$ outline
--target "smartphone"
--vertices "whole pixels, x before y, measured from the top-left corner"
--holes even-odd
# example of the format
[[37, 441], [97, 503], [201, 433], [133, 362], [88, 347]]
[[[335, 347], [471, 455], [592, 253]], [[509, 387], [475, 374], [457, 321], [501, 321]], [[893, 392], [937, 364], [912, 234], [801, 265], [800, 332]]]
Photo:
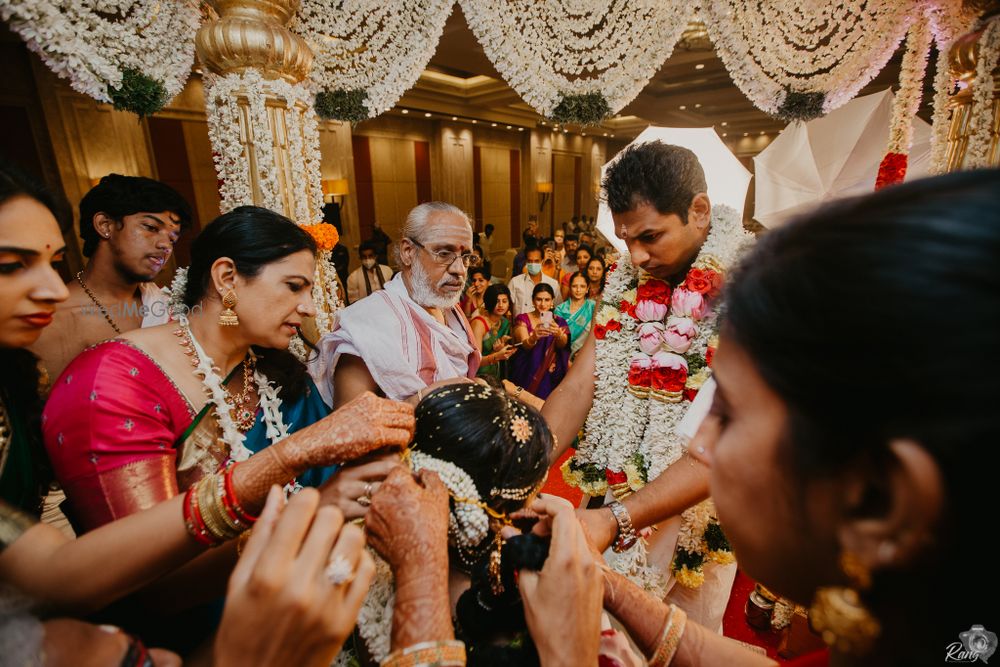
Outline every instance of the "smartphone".
[[519, 341], [517, 342], [509, 342], [507, 343], [508, 347], [517, 348], [515, 347], [520, 347], [523, 343], [523, 341]]
[[543, 325], [550, 326], [553, 324], [553, 315], [551, 311], [545, 311], [539, 314], [540, 320]]

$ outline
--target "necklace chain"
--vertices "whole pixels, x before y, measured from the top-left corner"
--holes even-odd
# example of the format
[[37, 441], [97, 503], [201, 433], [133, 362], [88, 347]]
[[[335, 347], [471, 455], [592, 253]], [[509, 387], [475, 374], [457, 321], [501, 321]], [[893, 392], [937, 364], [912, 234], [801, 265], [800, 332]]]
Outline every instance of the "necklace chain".
[[[230, 412], [239, 430], [245, 432], [252, 428], [256, 418], [256, 413], [252, 403], [253, 379], [255, 368], [255, 360], [249, 356], [241, 362], [243, 369], [242, 391], [235, 394], [226, 386], [225, 393], [234, 402]], [[181, 341], [181, 345], [194, 368], [198, 368], [198, 355], [189, 329], [185, 327], [180, 327], [173, 332]]]
[[76, 279], [92, 302], [99, 310], [106, 320], [116, 333], [120, 335], [122, 332], [110, 315], [108, 309], [99, 301], [95, 295], [86, 284], [83, 278], [83, 271], [79, 271], [76, 275]]

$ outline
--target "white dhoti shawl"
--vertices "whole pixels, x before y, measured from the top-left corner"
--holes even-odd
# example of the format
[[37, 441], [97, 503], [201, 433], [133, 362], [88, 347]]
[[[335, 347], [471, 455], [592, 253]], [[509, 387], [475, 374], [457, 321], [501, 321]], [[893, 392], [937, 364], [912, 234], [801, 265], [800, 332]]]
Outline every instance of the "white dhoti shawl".
[[329, 405], [333, 405], [334, 373], [341, 355], [350, 354], [362, 359], [375, 382], [387, 398], [404, 400], [437, 381], [459, 377], [475, 378], [482, 356], [474, 342], [472, 330], [463, 312], [456, 306], [444, 311], [447, 326], [440, 323], [410, 297], [401, 275], [397, 275], [381, 289], [340, 311], [337, 324], [332, 332], [323, 336], [318, 343], [319, 356], [309, 363], [309, 370], [323, 398]]

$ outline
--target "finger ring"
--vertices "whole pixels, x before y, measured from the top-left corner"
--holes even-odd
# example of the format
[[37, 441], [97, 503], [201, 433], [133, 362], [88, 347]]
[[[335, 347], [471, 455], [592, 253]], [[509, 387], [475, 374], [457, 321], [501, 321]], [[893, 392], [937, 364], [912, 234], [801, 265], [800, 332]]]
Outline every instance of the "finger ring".
[[357, 498], [356, 502], [363, 507], [368, 507], [371, 503], [371, 498], [367, 495], [363, 495]]
[[371, 483], [366, 483], [363, 492], [362, 496], [370, 498], [373, 494], [373, 488]]
[[349, 562], [344, 556], [338, 554], [331, 558], [324, 572], [325, 576], [332, 585], [339, 585], [348, 583], [354, 579], [355, 575], [354, 571]]

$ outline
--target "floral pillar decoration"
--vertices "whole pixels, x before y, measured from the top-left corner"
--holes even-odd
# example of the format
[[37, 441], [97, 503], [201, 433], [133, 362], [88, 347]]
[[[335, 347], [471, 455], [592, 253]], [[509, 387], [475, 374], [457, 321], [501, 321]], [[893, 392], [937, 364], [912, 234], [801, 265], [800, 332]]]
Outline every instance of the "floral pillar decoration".
[[277, 211], [309, 229], [320, 247], [314, 293], [317, 309], [316, 326], [321, 334], [330, 330], [332, 314], [339, 306], [333, 268], [329, 260], [337, 231], [330, 225], [322, 224], [322, 198], [318, 125], [312, 107], [313, 93], [306, 81], [314, 57], [306, 41], [286, 28], [299, 5], [299, 0], [209, 0], [218, 17], [205, 22], [195, 38], [198, 57], [205, 67], [205, 93], [209, 131], [219, 180], [223, 212], [241, 205], [257, 205]]
[[893, 103], [888, 146], [879, 168], [875, 186], [876, 191], [888, 185], [902, 182], [906, 174], [909, 151], [912, 145], [913, 126], [912, 121], [920, 106], [923, 85], [932, 38], [929, 20], [921, 17], [912, 25], [907, 38], [906, 49], [902, 62], [900, 76], [900, 86]]

